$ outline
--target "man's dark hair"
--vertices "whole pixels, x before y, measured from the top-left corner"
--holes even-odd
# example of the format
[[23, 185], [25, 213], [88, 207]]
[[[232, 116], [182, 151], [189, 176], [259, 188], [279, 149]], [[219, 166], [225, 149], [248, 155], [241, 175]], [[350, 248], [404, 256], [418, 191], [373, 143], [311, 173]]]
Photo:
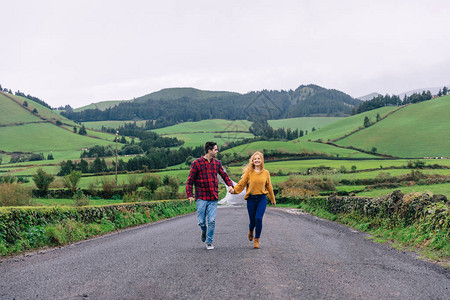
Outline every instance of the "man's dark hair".
[[213, 148], [218, 144], [214, 142], [206, 142], [204, 146], [205, 154], [207, 154], [209, 150], [213, 150]]

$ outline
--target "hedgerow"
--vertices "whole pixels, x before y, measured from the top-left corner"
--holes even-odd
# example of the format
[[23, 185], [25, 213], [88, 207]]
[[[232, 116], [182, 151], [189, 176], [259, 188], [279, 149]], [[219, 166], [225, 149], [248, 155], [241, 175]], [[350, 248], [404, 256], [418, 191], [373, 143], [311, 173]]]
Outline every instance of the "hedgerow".
[[47, 246], [58, 246], [77, 241], [111, 231], [138, 225], [158, 220], [163, 218], [170, 217], [195, 211], [195, 206], [184, 200], [165, 200], [160, 201], [101, 206], [79, 207], [26, 207], [0, 208], [0, 254], [5, 255], [22, 252], [26, 250], [36, 249]]
[[438, 251], [432, 254], [434, 259], [450, 258], [450, 202], [442, 195], [433, 195], [429, 193], [416, 193], [404, 194], [398, 190], [379, 198], [340, 196], [318, 197], [307, 197], [293, 201], [293, 199], [285, 199], [293, 203], [298, 204], [300, 208], [308, 210], [314, 214], [318, 213], [323, 217], [343, 223], [364, 231], [371, 232], [378, 236], [398, 242], [405, 246], [412, 246], [422, 248], [428, 251]]

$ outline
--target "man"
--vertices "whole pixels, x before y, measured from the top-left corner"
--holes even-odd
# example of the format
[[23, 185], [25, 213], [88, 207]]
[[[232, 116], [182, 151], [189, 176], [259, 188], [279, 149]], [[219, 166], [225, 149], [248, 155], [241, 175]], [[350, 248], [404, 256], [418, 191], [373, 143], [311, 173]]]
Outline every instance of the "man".
[[[186, 192], [190, 203], [196, 199], [197, 209], [198, 224], [201, 228], [202, 232], [201, 238], [202, 242], [206, 242], [206, 248], [209, 250], [215, 249], [212, 244], [215, 226], [215, 220], [217, 212], [218, 200], [218, 181], [217, 174], [220, 174], [228, 186], [229, 192], [233, 187], [233, 183], [223, 168], [221, 162], [215, 158], [218, 152], [217, 144], [214, 142], [206, 142], [204, 147], [205, 155], [197, 159], [192, 163], [191, 168], [186, 185]], [[195, 199], [193, 193], [193, 186], [195, 183]], [[208, 225], [206, 225], [206, 216], [208, 221]]]

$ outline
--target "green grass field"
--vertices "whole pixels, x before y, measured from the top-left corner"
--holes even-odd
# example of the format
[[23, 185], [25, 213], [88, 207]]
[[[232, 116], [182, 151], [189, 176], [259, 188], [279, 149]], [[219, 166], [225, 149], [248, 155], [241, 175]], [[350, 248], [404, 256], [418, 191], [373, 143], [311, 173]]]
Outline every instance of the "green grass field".
[[35, 122], [42, 121], [41, 119], [30, 112], [26, 111], [21, 105], [13, 101], [12, 101], [2, 94], [0, 94], [0, 108], [1, 106], [0, 115], [0, 124], [8, 124], [24, 122]]
[[294, 130], [296, 129], [305, 131], [306, 129], [310, 133], [312, 132], [312, 128], [318, 129], [326, 126], [327, 125], [343, 119], [338, 117], [301, 117], [299, 118], [294, 118], [275, 120], [269, 120], [268, 122], [271, 127], [275, 129], [280, 128], [286, 128], [284, 129], [290, 128]]
[[109, 101], [103, 101], [95, 103], [92, 103], [88, 105], [74, 109], [75, 112], [78, 112], [89, 109], [94, 109], [105, 110], [108, 108], [113, 107], [117, 105], [122, 102], [127, 101], [131, 101], [129, 100], [113, 100]]
[[378, 152], [400, 157], [414, 157], [418, 158], [429, 157], [450, 157], [450, 95], [416, 104], [409, 105], [399, 110], [385, 119], [365, 129], [337, 142], [337, 144], [344, 146], [352, 146], [369, 151], [372, 147], [376, 147]]
[[0, 135], [2, 138], [2, 150], [8, 152], [20, 151], [23, 152], [33, 152], [38, 153], [42, 152], [47, 154], [52, 151], [56, 159], [72, 159], [79, 158], [82, 148], [97, 145], [105, 146], [115, 144], [101, 139], [96, 139], [76, 134], [49, 123], [40, 123], [38, 124], [26, 124], [21, 126], [5, 127], [0, 127]]
[[369, 154], [362, 153], [358, 151], [340, 148], [325, 144], [310, 142], [303, 140], [296, 140], [287, 142], [279, 141], [258, 141], [242, 145], [223, 151], [223, 153], [237, 153], [242, 156], [248, 156], [255, 151], [264, 149], [267, 150], [276, 150], [287, 153], [300, 153], [305, 151], [310, 153], [315, 152], [322, 153], [333, 156], [352, 158], [368, 158], [375, 157]]
[[372, 197], [378, 197], [386, 195], [396, 190], [401, 190], [404, 194], [408, 193], [417, 192], [430, 192], [436, 194], [444, 195], [448, 198], [450, 198], [450, 183], [446, 183], [444, 184], [423, 185], [418, 185], [406, 187], [401, 187], [386, 189], [375, 189], [371, 191], [363, 192], [357, 194], [357, 196]]
[[239, 131], [243, 131], [248, 132], [251, 122], [244, 120], [235, 120], [235, 121], [219, 119], [212, 119], [208, 120], [204, 120], [196, 122], [186, 122], [175, 125], [153, 130], [151, 130], [161, 135], [178, 133], [211, 132], [222, 132]]
[[142, 120], [140, 121], [99, 121], [85, 122], [81, 123], [84, 124], [86, 128], [88, 128], [96, 130], [101, 130], [102, 126], [106, 127], [107, 128], [114, 128], [116, 129], [125, 124], [132, 123], [136, 122], [137, 126], [145, 125], [146, 121]]
[[[55, 199], [37, 198], [33, 198], [33, 202], [37, 205], [48, 206], [74, 206], [76, 202], [72, 199]], [[119, 204], [124, 202], [122, 200], [100, 199], [91, 199], [89, 205], [93, 206], [98, 205], [106, 205]]]
[[206, 141], [215, 141], [219, 145], [223, 145], [230, 142], [247, 138], [253, 138], [253, 134], [243, 132], [217, 133], [205, 132], [207, 133], [187, 133], [183, 134], [181, 133], [171, 134], [167, 134], [163, 137], [168, 137], [177, 138], [184, 141], [183, 147], [192, 147], [203, 146]]
[[331, 140], [336, 138], [341, 137], [353, 131], [358, 129], [359, 127], [363, 127], [364, 121], [365, 116], [372, 120], [376, 120], [376, 115], [379, 114], [381, 118], [398, 107], [383, 107], [370, 111], [366, 112], [356, 115], [341, 119], [335, 122], [325, 126], [313, 132], [309, 132], [309, 134], [299, 139], [304, 140], [309, 140], [307, 139], [316, 140], [321, 139], [325, 141]]
[[[353, 165], [356, 166], [356, 171], [378, 169], [372, 172], [340, 174], [339, 175], [346, 179], [361, 178], [367, 178], [376, 177], [377, 174], [381, 172], [386, 172], [394, 176], [407, 173], [410, 173], [410, 169], [385, 169], [391, 167], [398, 167], [407, 166], [408, 160], [405, 159], [395, 160], [333, 160], [317, 159], [311, 160], [307, 159], [303, 160], [276, 161], [276, 162], [265, 161], [265, 168], [272, 172], [277, 172], [281, 170], [286, 173], [305, 173], [308, 169], [323, 166], [338, 170], [343, 166], [348, 171], [350, 171]], [[445, 166], [450, 166], [450, 160], [422, 160], [428, 165], [438, 164]], [[441, 169], [431, 170], [423, 170], [424, 173], [433, 174], [441, 174], [445, 175], [450, 174], [450, 169]], [[240, 174], [242, 167], [240, 166], [230, 166], [229, 169], [233, 174]]]
[[[30, 112], [26, 110], [23, 106], [24, 101], [27, 101], [28, 105], [28, 109], [32, 110], [36, 109], [38, 113], [38, 119], [42, 121], [41, 117], [46, 120], [53, 122], [57, 120], [62, 121], [60, 122], [69, 124], [74, 125], [76, 124], [74, 122], [62, 116], [58, 113], [40, 104], [26, 98], [14, 95], [8, 95], [11, 97], [21, 105], [17, 105], [23, 108], [23, 114], [27, 116]], [[0, 112], [0, 117], [1, 115], [0, 122], [1, 124], [5, 124], [3, 120], [4, 112]], [[6, 98], [5, 96], [1, 95], [7, 100], [12, 102], [12, 100]], [[15, 115], [19, 118], [22, 117], [19, 115]]]

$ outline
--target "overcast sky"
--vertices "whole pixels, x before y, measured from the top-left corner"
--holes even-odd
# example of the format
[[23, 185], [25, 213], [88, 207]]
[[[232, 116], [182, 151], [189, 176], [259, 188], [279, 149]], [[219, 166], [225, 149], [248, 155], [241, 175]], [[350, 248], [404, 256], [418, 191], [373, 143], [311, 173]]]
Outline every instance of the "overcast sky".
[[421, 1], [373, 0], [338, 1], [334, 0], [253, 1], [169, 0], [153, 1], [117, 0], [56, 0], [22, 1], [0, 0], [1, 15], [0, 84], [4, 87], [36, 96], [54, 107], [69, 104], [73, 107], [79, 107], [93, 102], [130, 99], [170, 87], [193, 87], [206, 90], [234, 91], [242, 93], [264, 89], [294, 89], [303, 84], [316, 84], [327, 88], [340, 90], [354, 97], [362, 96], [374, 92], [394, 94], [425, 87], [439, 87], [450, 84], [450, 0]]

